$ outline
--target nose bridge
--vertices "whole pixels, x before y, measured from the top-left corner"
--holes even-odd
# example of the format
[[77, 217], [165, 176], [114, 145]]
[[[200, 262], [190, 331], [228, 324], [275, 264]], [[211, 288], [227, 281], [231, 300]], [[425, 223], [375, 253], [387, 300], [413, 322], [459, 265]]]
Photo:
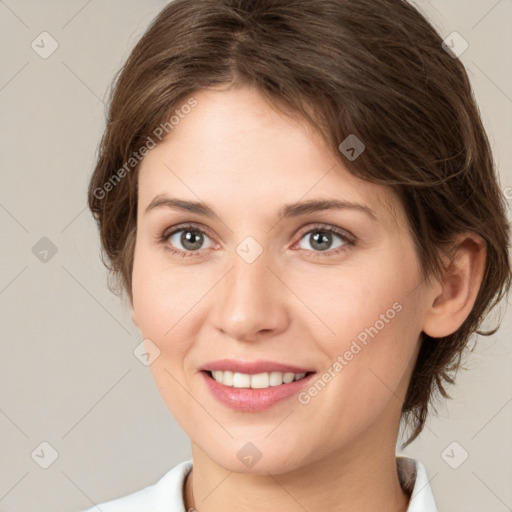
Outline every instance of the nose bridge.
[[235, 339], [242, 340], [250, 339], [263, 331], [276, 333], [280, 330], [285, 328], [287, 321], [286, 300], [283, 287], [269, 267], [272, 267], [271, 255], [264, 251], [257, 254], [255, 245], [251, 246], [251, 240], [247, 244], [241, 243], [233, 256], [231, 270], [225, 277], [216, 296], [216, 326]]

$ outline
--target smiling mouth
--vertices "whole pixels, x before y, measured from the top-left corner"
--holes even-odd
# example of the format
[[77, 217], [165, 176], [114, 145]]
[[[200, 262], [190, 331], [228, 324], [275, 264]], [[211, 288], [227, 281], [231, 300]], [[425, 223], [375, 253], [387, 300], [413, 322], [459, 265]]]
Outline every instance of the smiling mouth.
[[213, 371], [204, 371], [210, 378], [223, 385], [229, 387], [243, 389], [264, 389], [288, 384], [303, 379], [316, 372], [304, 372], [300, 373], [284, 372], [264, 372], [256, 374], [248, 374], [230, 371], [215, 370]]

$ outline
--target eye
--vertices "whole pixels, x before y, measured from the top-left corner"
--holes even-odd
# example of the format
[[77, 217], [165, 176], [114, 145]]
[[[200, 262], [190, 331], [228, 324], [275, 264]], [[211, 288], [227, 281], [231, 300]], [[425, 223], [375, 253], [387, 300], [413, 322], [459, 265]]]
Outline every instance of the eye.
[[[189, 256], [196, 256], [193, 253], [209, 247], [213, 246], [213, 243], [207, 234], [201, 229], [192, 225], [185, 226], [181, 226], [167, 231], [161, 236], [161, 242], [165, 244], [165, 247], [173, 253], [186, 257]], [[205, 241], [210, 241], [210, 246], [204, 247]]]
[[[354, 238], [347, 233], [331, 226], [315, 226], [315, 228], [303, 234], [301, 241], [297, 244], [301, 249], [310, 250], [307, 246], [308, 243], [314, 252], [328, 252], [328, 254], [337, 253], [343, 251], [347, 247], [355, 244]], [[306, 245], [300, 243], [304, 240], [306, 241]]]
[[[165, 249], [176, 255], [184, 257], [189, 257], [198, 256], [201, 252], [201, 250], [213, 247], [214, 243], [204, 230], [194, 225], [183, 225], [168, 229], [164, 234], [159, 237], [159, 242], [163, 244]], [[347, 247], [355, 245], [355, 238], [351, 235], [343, 230], [330, 226], [318, 225], [303, 234], [300, 242], [296, 245], [301, 249], [320, 254], [324, 252], [326, 256], [344, 251]], [[311, 249], [303, 245], [303, 240], [310, 245]], [[205, 248], [205, 242], [209, 243]]]

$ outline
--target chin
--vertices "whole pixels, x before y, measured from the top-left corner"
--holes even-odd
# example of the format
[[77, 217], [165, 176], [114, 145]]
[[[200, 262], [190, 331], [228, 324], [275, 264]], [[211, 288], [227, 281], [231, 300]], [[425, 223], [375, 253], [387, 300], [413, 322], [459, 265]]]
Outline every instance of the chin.
[[[278, 448], [272, 441], [262, 439], [261, 442], [256, 441], [254, 442], [249, 441], [231, 440], [231, 444], [228, 443], [222, 446], [216, 445], [214, 450], [207, 446], [203, 451], [213, 462], [228, 471], [236, 473], [259, 475], [264, 475], [271, 474], [276, 475], [286, 473], [294, 470], [302, 466], [307, 463], [304, 458], [304, 453], [303, 449], [297, 449], [297, 443], [291, 443], [289, 447], [281, 444]], [[246, 435], [245, 439], [249, 439]]]

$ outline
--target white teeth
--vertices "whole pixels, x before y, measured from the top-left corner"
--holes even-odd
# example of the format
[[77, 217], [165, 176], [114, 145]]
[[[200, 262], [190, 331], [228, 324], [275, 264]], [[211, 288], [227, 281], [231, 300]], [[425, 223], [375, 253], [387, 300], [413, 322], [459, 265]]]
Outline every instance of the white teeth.
[[270, 375], [269, 382], [270, 386], [277, 386], [282, 384], [283, 382], [283, 374], [280, 372], [271, 372]]
[[211, 372], [214, 379], [221, 384], [232, 387], [240, 388], [264, 389], [273, 386], [278, 386], [284, 383], [287, 384], [305, 377], [306, 373], [297, 373], [297, 374], [289, 372], [284, 373], [280, 372], [266, 372], [252, 375], [229, 371], [223, 371], [217, 370]]
[[222, 382], [227, 386], [233, 386], [234, 378], [234, 373], [231, 371], [226, 371], [222, 372], [221, 370], [220, 374], [221, 373], [220, 379], [222, 379]]
[[283, 378], [283, 382], [286, 383], [290, 383], [294, 381], [295, 375], [296, 374], [292, 373], [286, 372], [288, 373], [284, 373]]
[[255, 374], [250, 377], [250, 387], [254, 389], [257, 389], [268, 388], [270, 384], [270, 378], [269, 373], [262, 373], [258, 374]]
[[241, 373], [235, 372], [233, 378], [233, 387], [240, 388], [250, 388], [251, 386], [251, 376], [247, 374], [243, 374]]

